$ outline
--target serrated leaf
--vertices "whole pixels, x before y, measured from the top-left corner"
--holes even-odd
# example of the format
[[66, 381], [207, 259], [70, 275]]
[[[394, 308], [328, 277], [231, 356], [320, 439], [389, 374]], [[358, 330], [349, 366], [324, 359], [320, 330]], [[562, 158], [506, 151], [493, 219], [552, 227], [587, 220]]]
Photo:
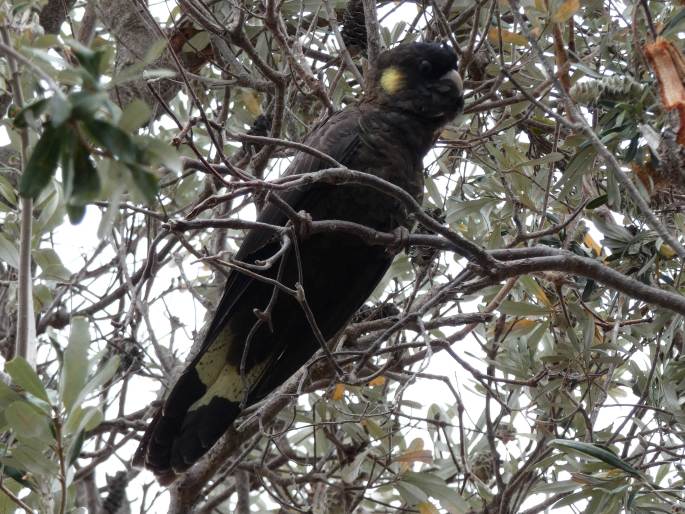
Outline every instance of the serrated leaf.
[[58, 129], [49, 124], [46, 124], [42, 135], [36, 144], [23, 172], [20, 180], [19, 191], [22, 196], [36, 199], [50, 181], [56, 170], [58, 164], [61, 151], [66, 139], [71, 131], [66, 132], [62, 129]]
[[86, 382], [88, 374], [88, 350], [90, 343], [89, 325], [86, 319], [82, 317], [74, 317], [71, 322], [71, 330], [67, 347], [65, 351], [60, 383], [60, 398], [68, 413], [71, 411], [79, 394]]
[[36, 397], [49, 403], [48, 395], [40, 379], [36, 373], [31, 367], [26, 360], [21, 357], [17, 356], [5, 364], [5, 370], [10, 376], [15, 384]]

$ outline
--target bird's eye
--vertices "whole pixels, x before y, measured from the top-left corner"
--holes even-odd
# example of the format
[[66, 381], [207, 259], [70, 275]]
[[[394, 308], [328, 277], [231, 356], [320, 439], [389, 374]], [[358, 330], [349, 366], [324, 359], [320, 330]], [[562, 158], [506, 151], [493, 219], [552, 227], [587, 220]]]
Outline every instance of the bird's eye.
[[432, 66], [430, 62], [428, 60], [423, 60], [420, 64], [419, 66], [419, 70], [421, 74], [425, 76], [430, 74], [432, 70]]

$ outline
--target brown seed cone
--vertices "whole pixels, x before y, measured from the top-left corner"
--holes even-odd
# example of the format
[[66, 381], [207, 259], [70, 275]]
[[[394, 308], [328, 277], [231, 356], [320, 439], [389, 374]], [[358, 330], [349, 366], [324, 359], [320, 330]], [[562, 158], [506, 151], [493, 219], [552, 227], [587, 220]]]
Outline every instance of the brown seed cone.
[[343, 41], [350, 52], [354, 54], [360, 52], [365, 54], [367, 47], [367, 36], [364, 9], [363, 4], [361, 0], [350, 0], [343, 15], [343, 27], [341, 33]]

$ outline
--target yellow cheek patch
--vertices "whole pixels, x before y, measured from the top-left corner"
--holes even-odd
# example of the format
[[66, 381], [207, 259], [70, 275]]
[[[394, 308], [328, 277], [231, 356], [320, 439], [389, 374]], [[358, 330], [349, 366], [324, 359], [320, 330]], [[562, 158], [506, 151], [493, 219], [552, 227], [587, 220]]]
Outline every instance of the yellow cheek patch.
[[403, 72], [398, 67], [392, 66], [383, 71], [380, 80], [380, 84], [383, 90], [389, 95], [393, 95], [403, 87], [405, 79]]

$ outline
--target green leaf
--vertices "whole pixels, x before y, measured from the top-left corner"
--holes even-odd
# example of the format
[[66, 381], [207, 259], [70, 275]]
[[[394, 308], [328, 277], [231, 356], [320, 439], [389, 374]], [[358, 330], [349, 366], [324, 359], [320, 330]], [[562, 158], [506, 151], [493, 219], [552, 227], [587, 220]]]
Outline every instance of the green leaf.
[[110, 380], [112, 379], [119, 366], [120, 360], [118, 356], [112, 356], [107, 362], [85, 385], [81, 390], [75, 402], [76, 404], [80, 404], [91, 392], [95, 391]]
[[468, 504], [461, 496], [456, 489], [448, 486], [442, 478], [430, 473], [424, 473], [408, 472], [403, 475], [402, 480], [404, 484], [408, 483], [417, 487], [428, 495], [439, 501], [443, 507], [451, 514], [464, 514], [470, 510]]
[[10, 205], [14, 206], [17, 202], [15, 191], [13, 186], [7, 179], [0, 175], [0, 194]]
[[4, 409], [7, 406], [11, 403], [17, 401], [22, 400], [21, 395], [15, 391], [8, 385], [2, 380], [0, 380], [0, 410]]
[[[22, 444], [12, 450], [12, 455], [10, 459], [2, 459], [3, 462], [7, 462], [28, 472], [44, 479], [51, 479], [55, 477], [58, 472], [58, 466], [57, 462], [47, 458], [44, 451], [50, 445], [54, 444], [54, 439], [46, 439], [38, 442], [40, 447], [30, 446], [28, 441], [24, 440], [26, 444]], [[34, 439], [29, 442], [35, 444], [37, 440]]]
[[154, 202], [158, 190], [158, 178], [153, 174], [143, 169], [142, 167], [134, 165], [130, 165], [129, 168], [131, 172], [134, 182], [138, 187], [138, 188], [148, 202]]
[[0, 260], [5, 262], [16, 269], [19, 269], [19, 251], [16, 245], [12, 242], [7, 239], [0, 233]]
[[83, 431], [87, 431], [92, 430], [98, 426], [103, 420], [103, 415], [101, 410], [97, 407], [91, 406], [83, 408], [79, 405], [76, 405], [67, 420], [64, 426], [65, 433], [70, 435], [77, 434]]
[[667, 37], [676, 34], [683, 29], [683, 24], [685, 24], [685, 8], [681, 7], [675, 15], [671, 17], [661, 30], [660, 35], [662, 37]]
[[549, 441], [549, 445], [565, 450], [573, 450], [592, 457], [601, 461], [615, 468], [620, 469], [635, 477], [642, 478], [641, 473], [635, 468], [631, 466], [622, 460], [614, 453], [608, 449], [589, 443], [571, 440], [557, 439]]
[[608, 201], [608, 196], [609, 195], [606, 194], [596, 197], [592, 200], [586, 205], [586, 209], [591, 210], [606, 204]]
[[82, 317], [74, 317], [71, 322], [71, 330], [67, 347], [65, 351], [60, 383], [60, 398], [67, 411], [71, 411], [79, 394], [86, 382], [88, 374], [88, 350], [90, 343], [89, 325], [86, 319]]
[[78, 119], [84, 121], [90, 119], [92, 119], [99, 109], [106, 105], [108, 98], [106, 93], [101, 92], [80, 91], [72, 93], [68, 97], [71, 103], [73, 116]]
[[35, 146], [20, 180], [19, 191], [22, 196], [36, 199], [43, 189], [47, 186], [55, 172], [57, 167], [61, 150], [68, 136], [74, 137], [70, 131], [66, 132], [62, 129], [58, 129], [49, 124], [45, 125], [43, 133]]
[[59, 128], [70, 118], [72, 107], [69, 101], [60, 95], [55, 95], [49, 99], [47, 113], [50, 117], [50, 123], [54, 128]]
[[356, 480], [359, 475], [362, 465], [367, 456], [369, 450], [367, 449], [357, 455], [353, 461], [342, 468], [341, 473], [341, 478], [343, 482], [351, 484]]
[[67, 208], [72, 223], [79, 222], [80, 218], [76, 221], [72, 217], [72, 213], [68, 207], [74, 207], [76, 212], [82, 215], [84, 211], [83, 207], [89, 202], [97, 198], [101, 189], [101, 184], [100, 177], [92, 161], [87, 147], [81, 141], [76, 141], [72, 150], [69, 155], [63, 155], [64, 183], [64, 192], [67, 204]]
[[64, 426], [65, 433], [74, 436], [67, 451], [68, 459], [71, 465], [77, 459], [86, 436], [87, 432], [97, 427], [103, 421], [103, 415], [101, 410], [96, 407], [90, 407], [82, 408], [77, 405], [69, 416]]
[[85, 440], [85, 433], [86, 432], [82, 431], [77, 434], [69, 448], [67, 454], [67, 461], [71, 467], [77, 460]]
[[441, 194], [435, 182], [432, 178], [428, 177], [424, 180], [425, 186], [428, 192], [429, 192], [429, 196], [433, 203], [437, 207], [442, 207], [444, 202]]
[[168, 40], [165, 38], [160, 38], [153, 42], [149, 47], [143, 59], [144, 64], [149, 64], [157, 60], [163, 53], [167, 46]]
[[572, 188], [581, 180], [583, 175], [590, 173], [593, 169], [592, 164], [596, 156], [596, 150], [590, 145], [585, 146], [581, 145], [578, 148], [576, 153], [567, 166], [561, 179], [557, 182], [556, 187], [562, 189], [558, 197], [565, 198]]
[[14, 125], [18, 128], [26, 128], [30, 126], [39, 126], [39, 119], [47, 107], [50, 99], [48, 98], [42, 98], [23, 108], [14, 118]]
[[68, 43], [82, 68], [87, 71], [89, 77], [92, 82], [91, 85], [95, 85], [99, 79], [101, 72], [101, 66], [105, 52], [101, 49], [91, 49], [83, 45], [79, 42], [75, 40], [69, 40]]
[[141, 152], [131, 137], [126, 132], [106, 121], [94, 119], [87, 119], [83, 121], [97, 143], [107, 150], [117, 159], [128, 165], [137, 165], [141, 156]]
[[551, 312], [548, 308], [523, 302], [507, 301], [503, 301], [498, 309], [501, 313], [516, 316], [536, 316], [547, 315]]
[[395, 484], [396, 489], [400, 495], [409, 505], [413, 506], [417, 504], [422, 502], [427, 501], [428, 498], [426, 493], [422, 489], [411, 483], [400, 481]]
[[[5, 465], [3, 468], [4, 479], [4, 483], [7, 487], [10, 484], [5, 480], [9, 477], [16, 482], [22, 486], [30, 489], [34, 491], [36, 490], [34, 484], [29, 481], [24, 479], [25, 474], [22, 470], [9, 466]], [[0, 514], [10, 513], [14, 513], [16, 511], [13, 509], [9, 510], [3, 510], [3, 506], [0, 506]], [[13, 489], [15, 493], [19, 492], [20, 488]]]
[[7, 407], [4, 414], [9, 425], [18, 437], [31, 437], [43, 439], [51, 437], [50, 422], [49, 418], [28, 402], [24, 400], [14, 402]]
[[49, 403], [48, 395], [40, 379], [36, 373], [31, 367], [26, 360], [18, 356], [5, 364], [5, 370], [11, 377], [14, 383], [23, 389], [36, 397]]
[[134, 132], [149, 120], [152, 112], [147, 103], [140, 99], [136, 98], [127, 105], [122, 114], [118, 124], [121, 129], [125, 131]]
[[70, 222], [74, 225], [79, 224], [83, 219], [85, 215], [86, 209], [85, 205], [66, 205], [66, 209]]
[[40, 279], [53, 280], [66, 282], [70, 279], [72, 275], [71, 271], [64, 266], [58, 254], [51, 248], [42, 248], [32, 252], [33, 257], [37, 264], [41, 269]]
[[168, 142], [152, 138], [146, 138], [145, 143], [145, 154], [150, 160], [150, 164], [163, 164], [165, 168], [180, 175], [183, 173], [183, 167], [178, 150], [169, 144]]

